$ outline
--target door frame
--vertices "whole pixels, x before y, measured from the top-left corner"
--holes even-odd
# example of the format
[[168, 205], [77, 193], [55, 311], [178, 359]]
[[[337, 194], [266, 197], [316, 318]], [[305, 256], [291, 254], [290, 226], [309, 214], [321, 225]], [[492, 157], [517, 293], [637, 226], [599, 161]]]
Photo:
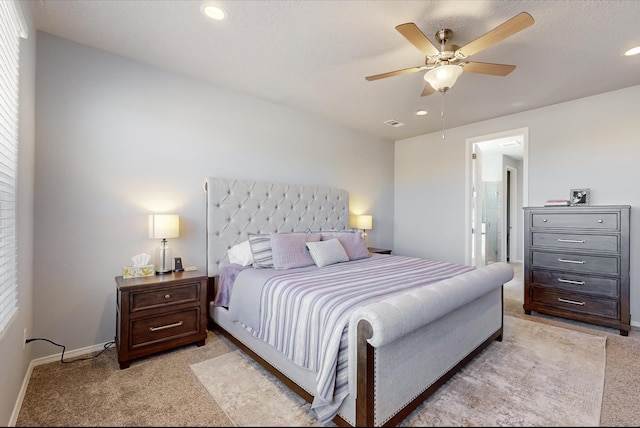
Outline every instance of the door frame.
[[[475, 143], [518, 135], [522, 136], [523, 144], [523, 154], [522, 167], [523, 171], [519, 175], [522, 181], [522, 206], [528, 206], [528, 152], [529, 130], [528, 126], [505, 131], [473, 137], [465, 139], [465, 223], [464, 227], [465, 235], [465, 264], [471, 265], [472, 261], [472, 250], [471, 245], [472, 239], [472, 227], [471, 229], [473, 210], [473, 185], [472, 162], [473, 146]], [[523, 215], [521, 211], [516, 217], [519, 225]], [[520, 239], [520, 245], [523, 246], [523, 239]]]

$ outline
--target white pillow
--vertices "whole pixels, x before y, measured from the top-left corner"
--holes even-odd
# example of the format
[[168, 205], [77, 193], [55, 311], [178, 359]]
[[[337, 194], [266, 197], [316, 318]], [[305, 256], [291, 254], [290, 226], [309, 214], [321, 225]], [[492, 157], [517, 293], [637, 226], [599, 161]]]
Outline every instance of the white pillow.
[[228, 255], [230, 263], [246, 266], [253, 264], [253, 256], [250, 245], [248, 240], [244, 241], [235, 245], [228, 250]]
[[349, 258], [343, 246], [337, 238], [333, 238], [325, 241], [311, 242], [307, 242], [306, 245], [315, 264], [320, 267], [341, 262], [349, 261]]

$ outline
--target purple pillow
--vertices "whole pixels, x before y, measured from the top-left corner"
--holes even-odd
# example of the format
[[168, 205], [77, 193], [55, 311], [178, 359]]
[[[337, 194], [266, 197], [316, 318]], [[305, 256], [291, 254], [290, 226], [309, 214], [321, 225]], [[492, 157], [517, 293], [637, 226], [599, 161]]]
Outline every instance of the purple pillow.
[[337, 238], [344, 248], [350, 260], [357, 260], [369, 257], [369, 252], [360, 232], [346, 232], [322, 232], [322, 240], [326, 241], [333, 238]]
[[321, 233], [271, 233], [270, 237], [274, 270], [284, 270], [293, 268], [310, 266], [315, 264], [306, 246], [306, 242], [317, 242], [321, 240]]

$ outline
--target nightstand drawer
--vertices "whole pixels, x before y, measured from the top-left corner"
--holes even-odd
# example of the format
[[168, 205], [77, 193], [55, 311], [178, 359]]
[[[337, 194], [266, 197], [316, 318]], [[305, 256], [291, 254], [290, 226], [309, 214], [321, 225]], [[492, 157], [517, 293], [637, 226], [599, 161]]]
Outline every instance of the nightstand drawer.
[[531, 263], [532, 267], [541, 267], [581, 273], [593, 273], [603, 275], [620, 275], [620, 265], [619, 258], [614, 256], [594, 256], [582, 254], [561, 253], [537, 251], [531, 251]]
[[593, 250], [617, 253], [620, 249], [619, 240], [619, 235], [576, 234], [564, 233], [536, 232], [532, 232], [531, 240], [534, 247], [549, 247], [562, 249], [579, 250]]
[[200, 284], [197, 282], [182, 285], [169, 287], [160, 287], [156, 289], [134, 292], [130, 293], [131, 304], [130, 304], [131, 312], [135, 312], [165, 306], [199, 301], [199, 297]]
[[197, 307], [171, 313], [166, 313], [156, 316], [133, 320], [131, 322], [130, 347], [134, 349], [139, 346], [143, 346], [187, 335], [195, 334], [199, 333], [200, 308]]
[[531, 269], [531, 282], [534, 284], [539, 284], [566, 290], [596, 294], [600, 296], [616, 298], [620, 296], [620, 278], [610, 278], [573, 274], [565, 272], [550, 271]]
[[531, 227], [538, 228], [561, 228], [584, 229], [612, 230], [616, 231], [620, 229], [619, 219], [619, 215], [615, 213], [590, 213], [586, 212], [579, 215], [578, 216], [575, 211], [563, 213], [533, 213], [531, 216]]
[[614, 319], [619, 318], [618, 300], [600, 299], [595, 297], [573, 293], [559, 293], [542, 288], [534, 287], [532, 291], [532, 303], [580, 313]]

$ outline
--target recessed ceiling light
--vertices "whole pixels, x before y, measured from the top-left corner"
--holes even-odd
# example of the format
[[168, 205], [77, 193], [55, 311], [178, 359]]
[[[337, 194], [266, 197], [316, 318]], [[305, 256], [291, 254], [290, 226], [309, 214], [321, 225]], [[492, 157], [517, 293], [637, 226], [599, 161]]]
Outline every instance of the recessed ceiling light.
[[626, 56], [630, 56], [640, 54], [640, 46], [638, 46], [628, 50], [623, 54]]
[[202, 4], [201, 9], [202, 13], [209, 18], [215, 20], [223, 20], [227, 19], [227, 13], [221, 8], [217, 6], [210, 4]]
[[420, 110], [416, 112], [416, 115], [419, 116], [424, 116], [428, 114], [428, 112], [424, 110]]

